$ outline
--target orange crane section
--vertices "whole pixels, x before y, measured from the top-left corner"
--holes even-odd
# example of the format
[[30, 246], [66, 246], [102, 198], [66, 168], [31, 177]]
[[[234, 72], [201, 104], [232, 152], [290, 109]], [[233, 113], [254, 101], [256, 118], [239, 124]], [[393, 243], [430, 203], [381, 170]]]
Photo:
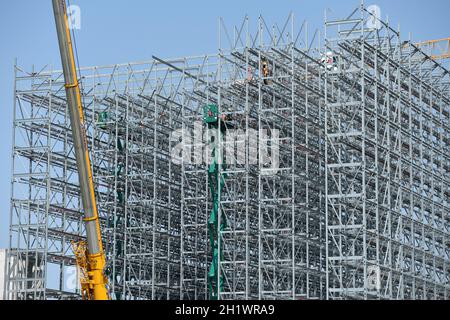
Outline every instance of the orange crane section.
[[449, 59], [450, 57], [450, 37], [448, 38], [439, 39], [435, 40], [431, 40], [418, 43], [415, 45], [418, 47], [431, 57], [434, 60], [440, 60]]

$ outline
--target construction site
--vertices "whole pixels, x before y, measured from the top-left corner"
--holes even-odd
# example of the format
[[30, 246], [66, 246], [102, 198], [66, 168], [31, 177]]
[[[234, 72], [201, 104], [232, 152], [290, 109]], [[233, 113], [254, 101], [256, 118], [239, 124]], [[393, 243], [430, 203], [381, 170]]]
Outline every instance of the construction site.
[[[450, 296], [450, 104], [449, 39], [442, 40], [448, 51], [436, 53], [436, 42], [419, 43], [404, 37], [399, 30], [361, 4], [345, 18], [325, 17], [324, 26], [317, 30], [292, 14], [276, 25], [268, 25], [263, 17], [248, 17], [234, 28], [220, 20], [218, 36], [220, 44], [217, 54], [169, 59], [154, 56], [150, 61], [78, 68], [82, 102], [105, 259], [104, 273], [111, 300], [448, 300]], [[87, 235], [83, 210], [66, 90], [70, 89], [62, 69], [23, 70], [18, 64], [15, 68], [12, 193], [5, 297], [20, 300], [76, 300], [84, 298], [80, 285], [68, 286], [72, 273], [83, 282], [83, 261], [76, 251], [85, 249]]]

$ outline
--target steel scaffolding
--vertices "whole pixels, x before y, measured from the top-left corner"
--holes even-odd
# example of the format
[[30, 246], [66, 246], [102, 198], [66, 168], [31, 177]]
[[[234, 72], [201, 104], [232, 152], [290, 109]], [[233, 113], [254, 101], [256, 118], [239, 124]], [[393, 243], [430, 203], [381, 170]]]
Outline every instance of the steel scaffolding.
[[[366, 22], [374, 17], [362, 6], [344, 21], [326, 18], [324, 42], [319, 31], [310, 32], [306, 21], [298, 25], [291, 13], [283, 24], [270, 27], [262, 16], [252, 23], [248, 17], [232, 30], [219, 20], [219, 54], [164, 60], [154, 56], [151, 61], [80, 69], [88, 136], [108, 264], [107, 269], [111, 295], [115, 299], [448, 299], [449, 284], [450, 92], [450, 73], [382, 20], [378, 29], [367, 28]], [[16, 65], [14, 119], [13, 168], [10, 237], [10, 257], [8, 293], [12, 299], [79, 299], [72, 242], [85, 237], [62, 73], [48, 68], [27, 74]]]
[[450, 139], [449, 114], [450, 110], [449, 71], [434, 61], [409, 41], [402, 42], [399, 30], [394, 30], [388, 22], [378, 21], [378, 28], [369, 28], [367, 22], [376, 18], [362, 6], [345, 20], [326, 20], [326, 47], [338, 57], [336, 67], [326, 72], [325, 151], [326, 173], [327, 299], [449, 299], [449, 227]]

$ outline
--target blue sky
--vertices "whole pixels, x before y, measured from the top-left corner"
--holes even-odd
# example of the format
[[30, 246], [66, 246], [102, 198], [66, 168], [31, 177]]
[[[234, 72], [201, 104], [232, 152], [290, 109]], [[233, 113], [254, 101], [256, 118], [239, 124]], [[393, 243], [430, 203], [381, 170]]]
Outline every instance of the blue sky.
[[[325, 8], [330, 8], [335, 17], [345, 17], [361, 2], [357, 0], [219, 0], [162, 0], [158, 1], [138, 0], [119, 1], [109, 0], [71, 0], [71, 3], [79, 5], [82, 12], [82, 29], [77, 32], [77, 43], [80, 62], [81, 66], [101, 65], [134, 61], [149, 60], [152, 55], [169, 58], [190, 55], [197, 55], [216, 52], [218, 45], [217, 17], [222, 17], [228, 25], [238, 24], [247, 13], [254, 22], [261, 13], [268, 22], [283, 22], [291, 10], [299, 21], [306, 19], [311, 27], [322, 28]], [[30, 71], [33, 64], [39, 69], [48, 64], [59, 69], [60, 61], [52, 9], [50, 0], [16, 0], [14, 1], [2, 1], [0, 12], [0, 106], [1, 110], [0, 123], [0, 248], [7, 247], [10, 203], [12, 110], [13, 96], [13, 63], [17, 56], [19, 66]], [[450, 5], [449, 0], [395, 0], [374, 0], [365, 3], [380, 5], [383, 17], [389, 15], [391, 23], [396, 26], [399, 22], [405, 39], [410, 31], [414, 39], [419, 41], [450, 36], [450, 20], [448, 16]]]

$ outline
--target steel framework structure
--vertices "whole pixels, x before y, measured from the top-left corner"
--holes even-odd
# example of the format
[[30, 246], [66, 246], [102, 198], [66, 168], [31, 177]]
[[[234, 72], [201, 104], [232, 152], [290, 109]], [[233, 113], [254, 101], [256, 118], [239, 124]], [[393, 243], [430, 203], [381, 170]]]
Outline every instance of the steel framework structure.
[[365, 299], [448, 299], [449, 279], [449, 178], [450, 168], [449, 87], [450, 73], [410, 42], [401, 42], [400, 32], [392, 29], [388, 23], [379, 20], [379, 28], [368, 28], [366, 21], [376, 19], [362, 6], [345, 20], [326, 20], [326, 47], [338, 56], [336, 69], [328, 70], [326, 76], [325, 147], [326, 187], [327, 298], [334, 299], [358, 298]]
[[[306, 22], [297, 27], [292, 13], [283, 24], [269, 28], [262, 16], [253, 25], [247, 17], [238, 28], [229, 29], [219, 21], [219, 54], [167, 60], [154, 57], [151, 61], [80, 69], [87, 127], [107, 260], [110, 291], [114, 299], [210, 299], [214, 289], [218, 299], [449, 299], [449, 196], [450, 188], [449, 72], [409, 41], [401, 42], [399, 33], [382, 20], [380, 29], [367, 29], [366, 20], [373, 18], [363, 5], [345, 20], [326, 20], [324, 44], [318, 31], [309, 34]], [[78, 299], [80, 291], [73, 285], [75, 260], [71, 242], [83, 239], [79, 191], [61, 71], [48, 68], [28, 74], [16, 66], [10, 247], [8, 297], [18, 299]], [[215, 106], [223, 124], [209, 131], [205, 119], [205, 106]], [[211, 179], [211, 140], [216, 144], [216, 159], [225, 159], [216, 168], [216, 179]], [[323, 58], [329, 50], [335, 56], [331, 68]]]

